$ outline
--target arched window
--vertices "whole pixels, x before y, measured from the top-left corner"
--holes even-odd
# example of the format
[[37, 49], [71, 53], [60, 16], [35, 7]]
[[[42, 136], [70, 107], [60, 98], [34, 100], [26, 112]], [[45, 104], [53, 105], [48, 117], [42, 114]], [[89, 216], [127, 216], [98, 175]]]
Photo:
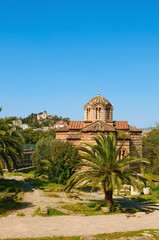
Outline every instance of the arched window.
[[87, 120], [91, 120], [90, 112], [90, 108], [87, 108]]
[[126, 156], [127, 152], [127, 150], [126, 149], [122, 149], [119, 154], [119, 160], [120, 160], [124, 157]]
[[96, 119], [101, 119], [101, 108], [96, 108]]

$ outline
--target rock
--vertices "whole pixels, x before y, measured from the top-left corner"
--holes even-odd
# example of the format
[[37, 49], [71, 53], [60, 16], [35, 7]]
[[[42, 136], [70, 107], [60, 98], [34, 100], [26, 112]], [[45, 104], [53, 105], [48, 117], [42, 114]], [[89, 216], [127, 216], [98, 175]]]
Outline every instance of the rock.
[[134, 237], [129, 237], [125, 239], [128, 240], [126, 239], [132, 240], [150, 240], [150, 238], [145, 236], [132, 236]]
[[152, 238], [154, 236], [152, 234], [145, 232], [141, 234], [143, 235], [141, 236], [144, 236]]
[[110, 212], [110, 207], [101, 207], [101, 210], [104, 212]]
[[45, 207], [41, 208], [40, 209], [40, 213], [43, 214], [47, 214], [48, 213], [48, 209]]
[[78, 199], [79, 198], [77, 193], [70, 193], [69, 192], [68, 197]]

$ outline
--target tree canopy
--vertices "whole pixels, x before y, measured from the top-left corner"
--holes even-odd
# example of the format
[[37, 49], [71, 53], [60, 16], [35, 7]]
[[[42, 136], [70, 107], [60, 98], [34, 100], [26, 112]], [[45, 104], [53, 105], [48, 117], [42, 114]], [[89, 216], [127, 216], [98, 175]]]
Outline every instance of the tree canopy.
[[15, 118], [9, 117], [11, 118], [8, 118], [0, 119], [0, 154], [1, 172], [2, 175], [2, 163], [5, 163], [8, 170], [11, 170], [11, 168], [17, 168], [17, 162], [22, 160], [23, 155], [22, 144], [24, 141], [24, 140], [21, 134], [18, 130], [13, 128], [12, 123]]
[[44, 175], [48, 177], [52, 182], [56, 183], [65, 184], [66, 182], [74, 172], [74, 167], [76, 163], [77, 165], [78, 159], [78, 153], [74, 146], [71, 143], [67, 142], [61, 142], [60, 140], [56, 140], [54, 139], [50, 136], [51, 137], [44, 138], [44, 137], [38, 141], [36, 145], [36, 149], [33, 155], [32, 156], [33, 163], [36, 168], [36, 173], [39, 175]]
[[150, 165], [145, 167], [145, 170], [153, 174], [158, 174], [159, 172], [159, 126], [155, 129], [154, 129], [148, 133], [148, 135], [143, 137], [143, 157], [149, 160], [150, 161]]

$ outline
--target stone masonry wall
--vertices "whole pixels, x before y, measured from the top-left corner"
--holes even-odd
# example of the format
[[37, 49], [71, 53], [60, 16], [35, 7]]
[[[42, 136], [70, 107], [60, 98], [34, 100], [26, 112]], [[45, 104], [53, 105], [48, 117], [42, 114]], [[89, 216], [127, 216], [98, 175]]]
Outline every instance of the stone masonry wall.
[[134, 152], [134, 154], [138, 157], [142, 158], [142, 137], [141, 133], [131, 132], [130, 135], [131, 133], [130, 147], [130, 151], [133, 152]]

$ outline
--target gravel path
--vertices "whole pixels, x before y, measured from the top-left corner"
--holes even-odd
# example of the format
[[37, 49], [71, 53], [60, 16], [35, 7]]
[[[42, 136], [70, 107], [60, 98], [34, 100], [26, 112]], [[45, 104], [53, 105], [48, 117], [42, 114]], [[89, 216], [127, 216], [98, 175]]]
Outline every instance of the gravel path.
[[28, 216], [24, 217], [19, 217], [11, 215], [4, 217], [0, 219], [0, 238], [18, 238], [37, 237], [56, 236], [91, 235], [95, 234], [117, 232], [132, 231], [144, 229], [159, 229], [159, 210], [149, 214], [142, 213], [138, 213], [133, 217], [129, 217], [125, 214], [111, 215], [89, 216], [69, 216], [47, 217], [39, 217], [41, 216], [32, 217]]
[[[30, 183], [24, 183], [23, 186], [26, 191], [23, 200], [22, 209], [16, 210], [6, 217], [0, 218], [0, 238], [16, 238], [60, 236], [68, 236], [87, 235], [91, 235], [103, 233], [122, 232], [139, 230], [144, 229], [159, 229], [159, 210], [154, 210], [159, 208], [159, 205], [147, 206], [149, 211], [148, 215], [144, 212], [136, 213], [135, 215], [121, 214], [93, 216], [62, 216], [44, 217], [38, 216], [32, 217], [32, 215], [38, 206], [43, 207], [49, 206], [54, 207], [59, 206], [59, 201], [79, 202], [77, 200], [69, 199], [62, 195], [58, 198], [46, 197], [45, 193], [40, 190], [32, 189]], [[120, 198], [118, 200], [120, 203], [128, 206], [136, 203], [131, 201], [131, 200]], [[100, 194], [94, 193], [96, 194], [87, 195], [87, 198], [100, 198], [104, 197]], [[21, 212], [26, 213], [24, 217], [17, 216], [17, 212]], [[22, 181], [22, 179], [18, 176], [16, 180]], [[144, 207], [139, 205], [139, 209], [140, 208]]]

